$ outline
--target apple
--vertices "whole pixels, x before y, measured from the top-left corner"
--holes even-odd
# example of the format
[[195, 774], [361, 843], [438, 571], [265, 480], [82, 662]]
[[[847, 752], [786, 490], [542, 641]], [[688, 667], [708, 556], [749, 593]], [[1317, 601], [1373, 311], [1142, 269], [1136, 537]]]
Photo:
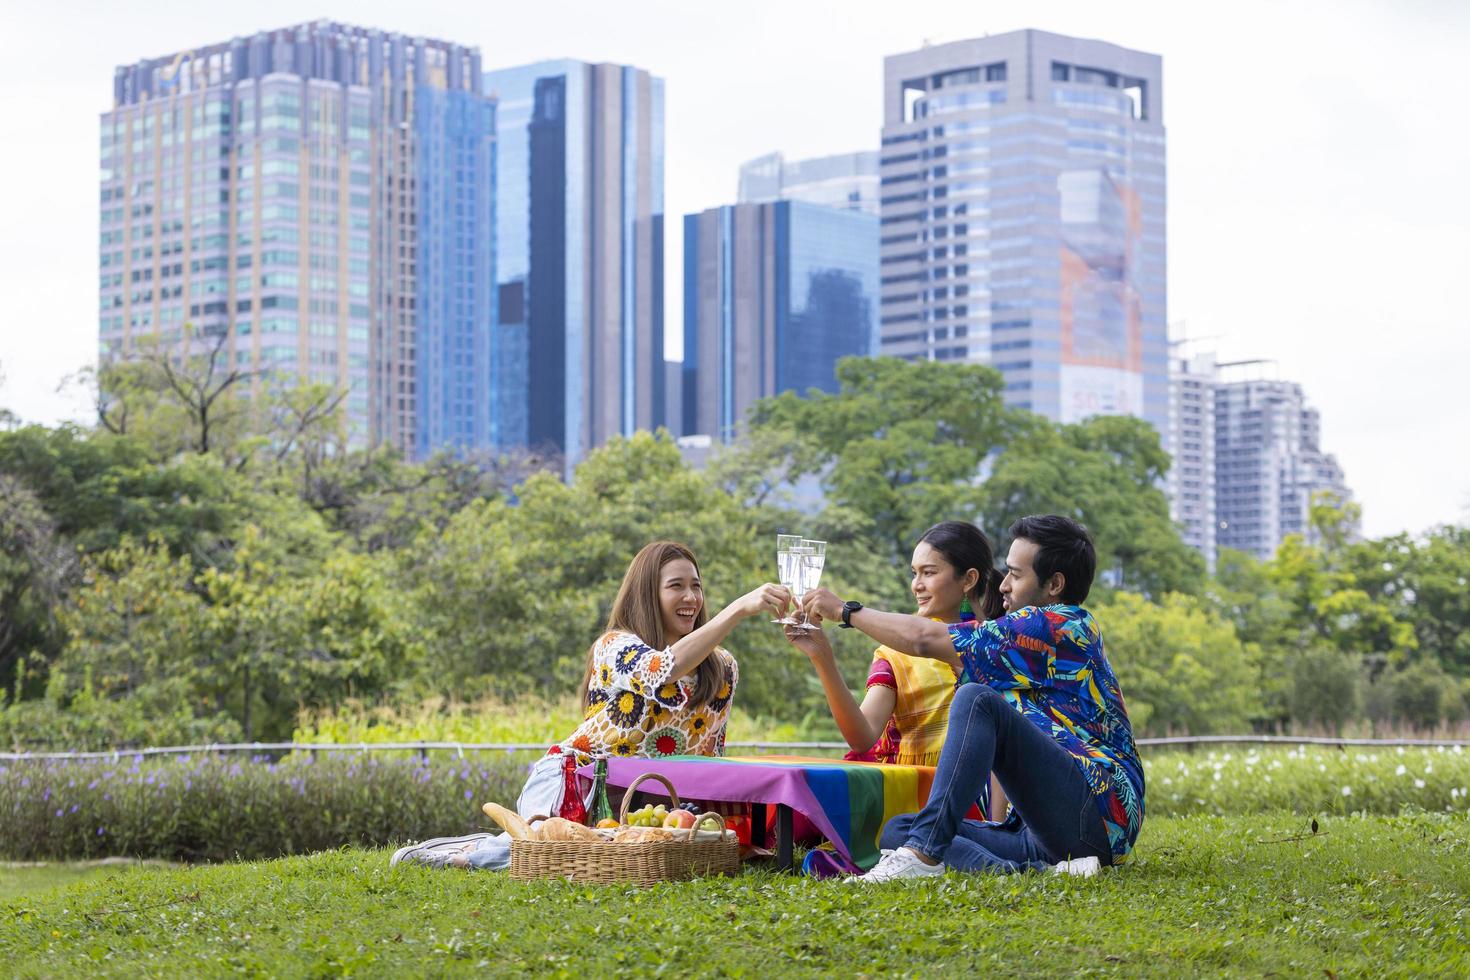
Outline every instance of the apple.
[[667, 813], [663, 821], [663, 827], [673, 829], [685, 829], [693, 826], [698, 818], [694, 815], [680, 808]]

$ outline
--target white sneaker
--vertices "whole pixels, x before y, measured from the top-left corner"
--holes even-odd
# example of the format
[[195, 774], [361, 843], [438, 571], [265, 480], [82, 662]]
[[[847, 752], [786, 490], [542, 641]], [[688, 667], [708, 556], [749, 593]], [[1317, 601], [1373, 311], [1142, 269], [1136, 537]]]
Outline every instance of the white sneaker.
[[946, 872], [943, 863], [930, 865], [921, 860], [916, 852], [904, 846], [894, 850], [883, 850], [879, 863], [863, 875], [850, 877], [844, 880], [851, 882], [884, 882], [893, 880], [940, 876]]
[[1061, 862], [1053, 866], [1052, 870], [1054, 874], [1063, 874], [1084, 877], [1092, 877], [1099, 873], [1101, 866], [1099, 858], [1095, 856], [1090, 856]]
[[428, 864], [432, 866], [439, 866], [447, 862], [452, 854], [471, 850], [490, 835], [483, 832], [457, 837], [434, 838], [399, 848], [390, 859], [390, 867], [404, 862]]

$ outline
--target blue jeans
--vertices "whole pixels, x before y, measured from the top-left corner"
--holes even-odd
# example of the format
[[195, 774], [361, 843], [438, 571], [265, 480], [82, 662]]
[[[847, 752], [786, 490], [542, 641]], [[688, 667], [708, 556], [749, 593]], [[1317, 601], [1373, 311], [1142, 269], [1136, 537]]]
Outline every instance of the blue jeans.
[[[947, 734], [927, 804], [920, 812], [893, 817], [882, 831], [881, 847], [906, 846], [957, 870], [1017, 871], [1026, 868], [1042, 868], [1068, 859], [1095, 856], [1106, 866], [1113, 860], [1102, 818], [1084, 775], [1071, 754], [1012, 707], [999, 692], [979, 682], [960, 685], [951, 704]], [[962, 819], [993, 770], [1013, 807], [1012, 817], [1002, 824]]]

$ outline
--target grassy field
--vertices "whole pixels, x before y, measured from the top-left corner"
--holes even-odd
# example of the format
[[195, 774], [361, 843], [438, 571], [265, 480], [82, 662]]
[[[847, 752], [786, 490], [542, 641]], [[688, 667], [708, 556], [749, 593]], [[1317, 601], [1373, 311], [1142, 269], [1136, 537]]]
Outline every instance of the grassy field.
[[76, 863], [30, 865], [10, 863], [0, 864], [0, 902], [15, 900], [21, 897], [59, 889], [92, 878], [103, 877], [118, 871], [119, 865], [96, 862], [74, 862]]
[[1456, 814], [1323, 818], [1315, 835], [1307, 818], [1290, 815], [1151, 818], [1130, 864], [1088, 880], [1034, 874], [1008, 877], [947, 875], [943, 879], [870, 888], [748, 871], [741, 876], [641, 889], [513, 882], [502, 874], [388, 868], [388, 851], [349, 849], [269, 862], [176, 868], [136, 867], [91, 872], [88, 879], [0, 900], [0, 952], [9, 974], [22, 977], [122, 975], [432, 975], [533, 972], [543, 976], [819, 975], [930, 976], [940, 973], [1179, 975], [1467, 975], [1470, 966], [1470, 821]]

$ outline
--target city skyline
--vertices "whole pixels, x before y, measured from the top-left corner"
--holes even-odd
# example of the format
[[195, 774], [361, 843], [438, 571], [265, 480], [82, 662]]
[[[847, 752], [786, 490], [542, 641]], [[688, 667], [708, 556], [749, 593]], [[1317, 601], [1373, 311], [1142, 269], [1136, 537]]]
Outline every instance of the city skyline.
[[[759, 6], [749, 18], [732, 18], [719, 50], [693, 52], [685, 39], [720, 22], [713, 14], [665, 4], [641, 5], [641, 17], [590, 8], [577, 18], [490, 17], [428, 5], [406, 12], [370, 5], [324, 15], [413, 35], [444, 37], [478, 47], [486, 70], [559, 56], [634, 64], [668, 80], [668, 216], [733, 202], [739, 164], [774, 150], [794, 159], [860, 150], [877, 142], [883, 57], [915, 48], [927, 37], [947, 41], [1029, 27], [1102, 40], [1163, 55], [1169, 90], [1170, 317], [1193, 337], [1210, 337], [1223, 358], [1269, 357], [1304, 388], [1323, 416], [1323, 444], [1338, 456], [1365, 511], [1365, 532], [1377, 535], [1463, 517], [1470, 486], [1452, 448], [1459, 441], [1452, 371], [1467, 352], [1462, 313], [1447, 298], [1458, 251], [1453, 233], [1467, 222], [1466, 191], [1452, 180], [1467, 160], [1464, 138], [1441, 124], [1454, 116], [1448, 71], [1451, 48], [1439, 17], [1465, 14], [1429, 3], [1388, 12], [1360, 5], [1234, 8], [1231, 21], [1202, 30], [1143, 13], [1096, 13], [1077, 5], [963, 17], [956, 5], [924, 4], [906, 11], [907, 36], [885, 21], [878, 6], [851, 10], [837, 39], [798, 71], [784, 65], [802, 46], [773, 27], [795, 17], [783, 30], [805, 37], [832, 7], [795, 11]], [[96, 129], [113, 68], [177, 49], [309, 19], [268, 2], [251, 9], [204, 17], [169, 6], [120, 19], [87, 4], [110, 29], [72, 46], [64, 66], [49, 64], [44, 38], [66, 28], [60, 11], [8, 14], [0, 93], [13, 136], [56, 145], [41, 164], [8, 155], [1, 180], [12, 225], [0, 264], [13, 318], [0, 335], [1, 404], [34, 421], [76, 416], [80, 407], [51, 393], [61, 375], [86, 365], [95, 349]], [[679, 310], [680, 232], [671, 221], [665, 251], [666, 310]], [[734, 52], [753, 31], [773, 39], [751, 72], [749, 48]], [[1367, 69], [1413, 54], [1411, 78]], [[1416, 460], [1412, 481], [1382, 463], [1399, 455]], [[736, 65], [751, 82], [724, 98]], [[678, 355], [679, 330], [668, 323], [666, 351]], [[1248, 49], [1253, 72], [1231, 68]], [[76, 164], [62, 146], [84, 145]], [[45, 111], [30, 104], [44, 92]]]

